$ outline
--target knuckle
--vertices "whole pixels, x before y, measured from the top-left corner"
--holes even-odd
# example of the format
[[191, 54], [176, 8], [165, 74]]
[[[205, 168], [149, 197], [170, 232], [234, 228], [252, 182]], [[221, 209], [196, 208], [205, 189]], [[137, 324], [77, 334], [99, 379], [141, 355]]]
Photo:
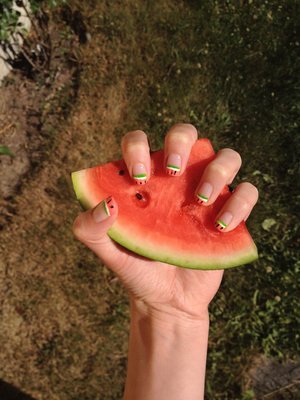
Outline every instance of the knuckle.
[[236, 189], [236, 198], [240, 199], [243, 202], [252, 207], [257, 201], [259, 196], [259, 193], [257, 188], [252, 184], [248, 182], [244, 182], [240, 184], [239, 184], [237, 188]]
[[84, 235], [83, 234], [82, 223], [82, 219], [81, 215], [78, 215], [74, 221], [73, 223], [72, 230], [75, 237], [77, 239], [81, 241], [82, 240]]
[[123, 140], [127, 140], [132, 138], [136, 138], [138, 136], [145, 136], [145, 137], [147, 136], [145, 132], [141, 130], [133, 130], [128, 132], [123, 136]]
[[128, 133], [124, 135], [121, 142], [122, 150], [127, 152], [132, 150], [135, 151], [138, 149], [149, 149], [148, 139], [146, 133], [140, 130], [137, 130], [129, 132]]
[[258, 197], [259, 197], [259, 193], [257, 188], [252, 183], [248, 182], [244, 182], [239, 185], [243, 188], [243, 190], [247, 191], [247, 193], [252, 195], [255, 200], [257, 201]]
[[225, 180], [229, 178], [230, 174], [230, 172], [226, 166], [216, 161], [212, 161], [207, 167], [207, 169], [212, 173], [220, 176]]
[[166, 136], [167, 139], [174, 139], [179, 140], [182, 142], [189, 143], [192, 139], [192, 141], [196, 141], [198, 134], [197, 129], [191, 124], [182, 123], [178, 123], [178, 124], [173, 125], [169, 131]]
[[230, 157], [233, 160], [240, 166], [242, 164], [242, 160], [241, 156], [237, 151], [230, 148], [225, 148], [220, 150], [220, 153], [227, 153]]
[[246, 197], [237, 193], [236, 195], [235, 193], [235, 198], [238, 202], [239, 203], [238, 206], [240, 210], [244, 210], [246, 211], [251, 205], [251, 204]]
[[126, 145], [127, 143], [134, 142], [141, 140], [147, 140], [147, 136], [146, 133], [141, 130], [136, 130], [128, 132], [122, 137], [121, 143], [122, 141], [122, 145]]

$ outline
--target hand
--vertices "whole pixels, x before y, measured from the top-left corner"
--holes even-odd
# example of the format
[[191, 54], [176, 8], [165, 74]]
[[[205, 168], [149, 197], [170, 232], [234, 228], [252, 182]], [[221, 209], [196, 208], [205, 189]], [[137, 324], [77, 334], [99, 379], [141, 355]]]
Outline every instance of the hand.
[[[108, 200], [110, 208], [110, 216], [104, 219], [103, 204], [79, 215], [75, 220], [73, 230], [76, 237], [94, 252], [102, 260], [105, 265], [115, 272], [128, 290], [136, 306], [144, 312], [154, 314], [158, 319], [173, 318], [179, 318], [183, 321], [207, 319], [207, 308], [219, 287], [223, 274], [222, 270], [207, 271], [186, 269], [160, 262], [153, 261], [137, 255], [120, 246], [109, 238], [106, 233], [118, 216], [118, 208], [114, 198]], [[215, 159], [206, 167], [195, 193], [198, 197], [199, 207], [205, 207], [213, 203], [219, 195], [225, 185], [231, 184], [241, 165], [241, 157], [236, 151], [226, 148], [218, 152]], [[177, 124], [170, 129], [165, 138], [165, 153], [166, 173], [172, 174], [175, 180], [177, 175], [184, 173], [191, 149], [197, 138], [197, 130], [190, 124]], [[258, 190], [250, 183], [245, 182], [238, 185], [234, 192], [221, 209], [216, 220], [221, 220], [222, 224], [216, 224], [216, 229], [220, 229], [223, 234], [235, 228], [242, 220], [246, 220], [258, 199]], [[150, 158], [148, 142], [146, 134], [141, 131], [134, 131], [126, 134], [122, 140], [122, 151], [128, 170], [134, 181], [136, 175], [146, 175], [142, 182], [147, 185], [147, 177], [150, 177]], [[171, 169], [168, 165], [174, 165], [179, 168]]]

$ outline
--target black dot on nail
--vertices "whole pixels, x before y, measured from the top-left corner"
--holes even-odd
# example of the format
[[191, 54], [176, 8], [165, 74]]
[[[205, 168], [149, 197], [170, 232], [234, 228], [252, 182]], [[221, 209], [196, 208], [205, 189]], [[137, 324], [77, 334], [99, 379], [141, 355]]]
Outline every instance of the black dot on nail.
[[121, 176], [125, 174], [125, 171], [123, 170], [119, 170], [119, 175], [121, 175]]

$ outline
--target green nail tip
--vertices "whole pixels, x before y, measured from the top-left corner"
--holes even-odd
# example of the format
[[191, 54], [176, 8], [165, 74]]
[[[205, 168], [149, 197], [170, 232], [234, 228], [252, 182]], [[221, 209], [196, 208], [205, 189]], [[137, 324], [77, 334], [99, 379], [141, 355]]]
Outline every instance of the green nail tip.
[[140, 174], [136, 175], [134, 175], [132, 176], [136, 179], [142, 179], [147, 177], [147, 175], [145, 174]]
[[177, 166], [171, 165], [167, 165], [167, 168], [177, 170], [175, 171], [179, 171], [181, 169]]
[[226, 226], [227, 228], [227, 223], [226, 225], [223, 221], [219, 220], [217, 220], [217, 224], [218, 223], [225, 228]]
[[110, 213], [105, 200], [103, 200], [103, 207], [106, 215], [110, 216]]
[[208, 201], [208, 197], [205, 196], [201, 194], [196, 195], [201, 199], [207, 201]]

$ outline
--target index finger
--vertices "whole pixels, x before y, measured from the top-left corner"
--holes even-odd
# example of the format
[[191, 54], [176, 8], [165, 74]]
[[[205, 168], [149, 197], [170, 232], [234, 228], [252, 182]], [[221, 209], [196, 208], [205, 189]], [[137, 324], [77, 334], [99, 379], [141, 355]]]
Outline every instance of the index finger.
[[122, 149], [123, 157], [128, 169], [130, 175], [134, 181], [138, 184], [145, 184], [150, 177], [151, 168], [150, 151], [147, 136], [144, 132], [140, 130], [135, 130], [127, 133], [122, 139]]

